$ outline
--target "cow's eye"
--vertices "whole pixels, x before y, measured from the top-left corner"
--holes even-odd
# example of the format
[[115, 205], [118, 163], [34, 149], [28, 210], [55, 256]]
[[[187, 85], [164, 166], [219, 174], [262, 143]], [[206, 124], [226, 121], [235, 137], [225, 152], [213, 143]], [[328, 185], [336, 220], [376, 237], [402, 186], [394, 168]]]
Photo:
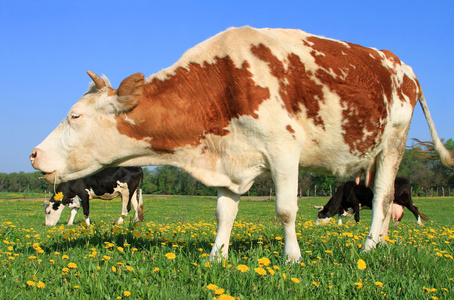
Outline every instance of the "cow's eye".
[[73, 114], [75, 113], [71, 114], [71, 119], [76, 119], [80, 117], [80, 114]]

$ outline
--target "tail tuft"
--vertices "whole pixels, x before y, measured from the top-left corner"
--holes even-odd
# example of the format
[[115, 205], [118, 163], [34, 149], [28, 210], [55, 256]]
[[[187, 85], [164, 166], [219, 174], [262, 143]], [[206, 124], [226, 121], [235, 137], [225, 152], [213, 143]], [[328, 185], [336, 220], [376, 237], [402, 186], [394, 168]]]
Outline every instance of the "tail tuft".
[[420, 216], [422, 220], [427, 221], [431, 220], [424, 214], [420, 212], [419, 211], [419, 216]]

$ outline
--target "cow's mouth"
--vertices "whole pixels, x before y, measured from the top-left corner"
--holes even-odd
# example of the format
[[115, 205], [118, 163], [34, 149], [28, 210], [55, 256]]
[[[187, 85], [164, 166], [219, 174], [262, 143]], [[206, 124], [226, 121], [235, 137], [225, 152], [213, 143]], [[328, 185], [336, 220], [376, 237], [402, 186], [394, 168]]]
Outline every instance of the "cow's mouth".
[[52, 184], [54, 184], [56, 180], [56, 171], [54, 171], [50, 173], [41, 172], [43, 176], [42, 177], [48, 182]]

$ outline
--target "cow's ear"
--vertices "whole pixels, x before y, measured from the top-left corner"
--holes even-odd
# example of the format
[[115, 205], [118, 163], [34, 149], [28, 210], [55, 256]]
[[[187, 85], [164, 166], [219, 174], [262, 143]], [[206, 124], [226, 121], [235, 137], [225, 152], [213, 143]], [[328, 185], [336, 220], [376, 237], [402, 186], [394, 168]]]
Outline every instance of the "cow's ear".
[[115, 93], [117, 96], [117, 106], [120, 111], [124, 112], [132, 110], [138, 103], [143, 94], [144, 84], [144, 75], [141, 73], [136, 73], [123, 80], [118, 88]]

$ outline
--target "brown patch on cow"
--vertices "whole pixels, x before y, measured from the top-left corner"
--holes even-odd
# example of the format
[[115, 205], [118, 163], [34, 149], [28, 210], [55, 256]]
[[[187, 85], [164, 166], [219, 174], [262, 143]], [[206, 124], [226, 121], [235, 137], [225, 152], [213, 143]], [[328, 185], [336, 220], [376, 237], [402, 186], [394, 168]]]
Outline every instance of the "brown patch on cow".
[[282, 223], [283, 224], [288, 224], [290, 222], [291, 218], [291, 214], [287, 211], [283, 212], [278, 212], [278, 216], [280, 220]]
[[286, 128], [290, 133], [294, 134], [295, 133], [295, 129], [294, 131], [293, 128], [290, 126], [292, 125], [287, 125]]
[[114, 89], [110, 87], [109, 86], [107, 95], [110, 97], [114, 95], [116, 91], [116, 89]]
[[291, 126], [292, 125], [287, 125], [286, 127], [287, 128], [285, 129], [291, 133], [294, 140], [296, 140], [295, 131]]
[[[156, 152], [163, 153], [173, 153], [174, 149], [181, 147], [199, 145], [205, 134], [225, 135], [230, 132], [226, 129], [232, 119], [247, 115], [258, 119], [257, 112], [260, 104], [271, 96], [268, 89], [256, 85], [249, 70], [249, 64], [246, 60], [238, 69], [230, 57], [226, 56], [222, 58], [216, 56], [214, 64], [205, 63], [201, 64], [191, 63], [186, 67], [178, 67], [174, 73], [162, 81], [156, 78], [144, 86], [144, 92], [135, 109], [117, 117], [117, 127], [120, 133], [138, 140], [148, 139], [152, 149]], [[136, 126], [126, 121], [126, 117], [133, 120]]]
[[275, 77], [279, 83], [279, 94], [284, 103], [286, 109], [289, 113], [294, 115], [301, 112], [301, 103], [306, 109], [307, 118], [312, 119], [315, 125], [320, 125], [324, 130], [324, 123], [319, 114], [320, 106], [318, 101], [323, 101], [322, 85], [317, 85], [311, 78], [313, 74], [307, 69], [304, 64], [296, 54], [290, 53], [287, 58], [288, 64], [286, 68], [283, 62], [276, 57], [269, 48], [262, 44], [251, 47], [251, 52], [257, 57], [268, 64], [271, 75]]
[[[352, 153], [364, 154], [378, 143], [385, 127], [388, 113], [388, 101], [392, 101], [392, 72], [382, 64], [382, 59], [375, 50], [352, 44], [346, 44], [316, 37], [307, 38], [313, 45], [312, 55], [320, 69], [316, 72], [315, 76], [332, 91], [340, 96], [343, 109], [343, 138]], [[386, 55], [391, 56], [390, 52]]]
[[[397, 78], [395, 83], [397, 91], [399, 98], [402, 102], [406, 102], [404, 95], [408, 97], [411, 105], [414, 108], [420, 96], [420, 93], [418, 93], [418, 89], [420, 92], [420, 88], [418, 80], [416, 78], [413, 80], [409, 78], [405, 73], [402, 82], [397, 82]], [[388, 50], [381, 50], [381, 52], [385, 54], [386, 58], [387, 58], [399, 67], [403, 64], [401, 61], [395, 54]], [[389, 69], [392, 74], [396, 75], [393, 69]]]
[[401, 84], [399, 89], [399, 93], [401, 100], [401, 101], [405, 102], [406, 101], [404, 97], [402, 96], [404, 95], [408, 97], [413, 108], [414, 108], [421, 94], [421, 93], [417, 91], [421, 91], [419, 84], [419, 83], [415, 78], [415, 82], [406, 75], [404, 75], [402, 84]]

